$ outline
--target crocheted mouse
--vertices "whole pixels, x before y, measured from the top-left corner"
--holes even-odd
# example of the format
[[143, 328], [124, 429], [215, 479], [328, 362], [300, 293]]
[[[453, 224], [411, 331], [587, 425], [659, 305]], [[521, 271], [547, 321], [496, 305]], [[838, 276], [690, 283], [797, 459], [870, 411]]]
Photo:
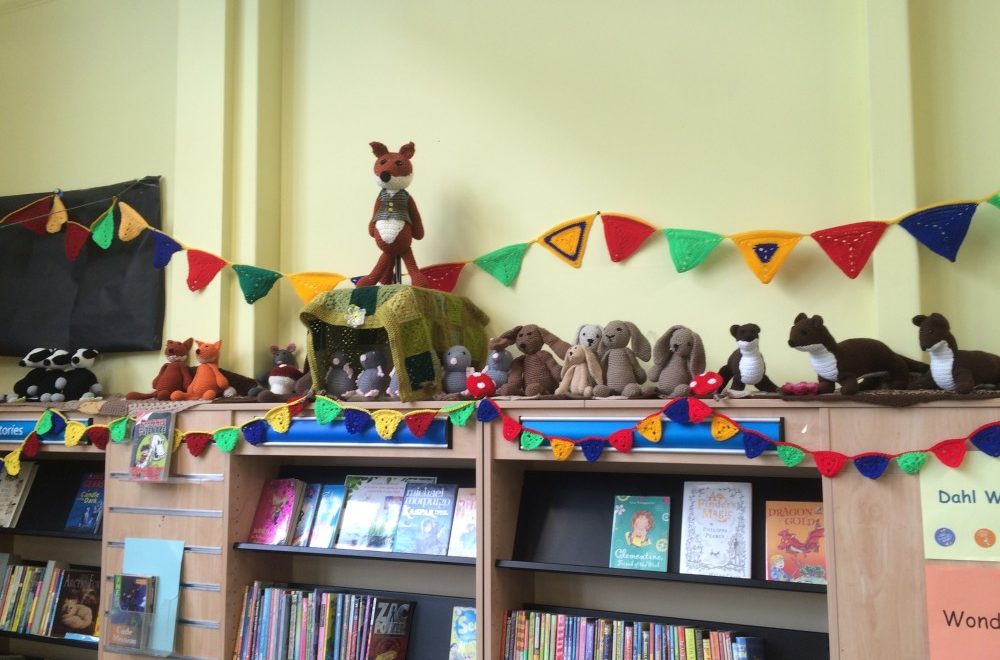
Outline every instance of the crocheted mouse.
[[[605, 346], [605, 352], [601, 359], [600, 364], [604, 371], [604, 383], [596, 386], [593, 392], [594, 396], [603, 397], [614, 395], [623, 395], [629, 398], [635, 398], [642, 394], [642, 385], [646, 380], [646, 375], [638, 360], [648, 361], [650, 357], [650, 343], [632, 322], [614, 320], [604, 326], [603, 342]], [[630, 341], [633, 348], [628, 348]]]
[[1000, 356], [986, 352], [970, 350], [958, 350], [956, 339], [950, 330], [950, 325], [947, 318], [937, 312], [928, 316], [920, 315], [913, 317], [912, 322], [919, 327], [919, 335], [920, 347], [930, 355], [930, 374], [935, 385], [940, 389], [964, 394], [972, 391], [976, 386], [989, 385], [994, 389], [1000, 388]]
[[513, 355], [505, 349], [494, 349], [489, 352], [487, 365], [483, 373], [491, 379], [496, 388], [500, 388], [507, 383], [508, 375], [514, 360]]
[[138, 400], [155, 398], [159, 400], [169, 400], [171, 395], [175, 391], [185, 391], [192, 381], [192, 374], [187, 362], [193, 339], [189, 338], [183, 341], [167, 340], [163, 351], [166, 361], [162, 366], [158, 374], [152, 381], [152, 387], [154, 391], [149, 393], [133, 392], [126, 393], [126, 399], [133, 400]]
[[360, 358], [363, 369], [358, 378], [356, 391], [346, 393], [363, 396], [368, 399], [376, 399], [384, 393], [389, 383], [390, 378], [386, 369], [386, 363], [383, 353], [377, 349], [363, 353]]
[[171, 400], [212, 400], [223, 395], [229, 386], [229, 382], [225, 375], [220, 371], [218, 364], [222, 340], [212, 343], [197, 340], [196, 358], [199, 363], [191, 382], [184, 391], [176, 391], [171, 394]]
[[546, 344], [560, 357], [564, 356], [569, 347], [568, 343], [560, 339], [545, 329], [532, 324], [512, 328], [490, 342], [490, 351], [502, 349], [514, 344], [523, 353], [512, 361], [506, 384], [496, 391], [499, 396], [536, 396], [553, 394], [559, 383], [561, 376], [560, 367], [552, 355], [542, 348]]
[[604, 381], [603, 371], [598, 357], [586, 345], [578, 344], [569, 348], [565, 355], [561, 383], [554, 393], [558, 395], [570, 395], [580, 397], [592, 397], [595, 385], [602, 385]]
[[325, 387], [327, 395], [333, 397], [342, 397], [346, 394], [355, 390], [356, 386], [353, 374], [353, 370], [349, 363], [345, 354], [341, 352], [334, 352], [331, 357], [330, 366], [325, 376]]
[[677, 325], [668, 329], [657, 341], [653, 349], [653, 364], [647, 372], [651, 382], [644, 392], [649, 393], [656, 393], [668, 396], [687, 396], [690, 392], [690, 383], [694, 376], [704, 373], [706, 365], [705, 351], [700, 336], [685, 326]]
[[43, 348], [33, 348], [19, 362], [19, 366], [31, 369], [28, 373], [14, 384], [12, 393], [8, 393], [4, 399], [8, 402], [14, 402], [20, 399], [32, 399], [37, 400], [39, 396], [39, 390], [47, 371], [43, 362], [52, 355], [55, 349]]
[[751, 323], [742, 325], [731, 325], [730, 333], [737, 343], [737, 349], [730, 356], [728, 362], [719, 369], [719, 373], [722, 378], [722, 382], [718, 389], [724, 388], [731, 378], [732, 380], [731, 390], [739, 392], [744, 390], [746, 385], [754, 385], [759, 391], [768, 392], [775, 392], [779, 389], [769, 378], [766, 374], [765, 362], [759, 348], [760, 327]]
[[286, 401], [295, 394], [296, 383], [304, 375], [297, 367], [294, 355], [297, 348], [294, 343], [289, 343], [284, 349], [274, 344], [270, 348], [273, 365], [267, 377], [268, 387], [256, 387], [250, 390], [249, 395], [254, 396], [261, 402], [271, 402]]
[[357, 286], [361, 287], [391, 283], [396, 258], [400, 257], [406, 266], [412, 285], [420, 287], [429, 287], [429, 282], [417, 265], [411, 247], [412, 239], [421, 240], [425, 234], [422, 221], [415, 202], [406, 190], [413, 177], [413, 167], [411, 161], [416, 149], [412, 141], [403, 145], [398, 152], [390, 152], [383, 143], [371, 142], [372, 151], [376, 158], [374, 169], [376, 182], [382, 189], [376, 199], [374, 210], [369, 226], [369, 235], [373, 237], [382, 253], [372, 272], [358, 281]]
[[465, 346], [455, 345], [446, 350], [442, 360], [443, 370], [443, 393], [451, 394], [467, 393], [466, 381], [468, 373], [471, 369], [472, 363], [471, 354]]

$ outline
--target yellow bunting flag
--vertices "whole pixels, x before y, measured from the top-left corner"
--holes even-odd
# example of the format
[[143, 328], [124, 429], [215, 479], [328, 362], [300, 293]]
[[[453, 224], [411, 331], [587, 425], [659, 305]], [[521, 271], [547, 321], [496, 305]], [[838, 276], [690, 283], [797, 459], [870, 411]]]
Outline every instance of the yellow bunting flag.
[[172, 451], [176, 452], [182, 444], [184, 439], [184, 432], [179, 429], [175, 428], [174, 432], [173, 441]]
[[119, 201], [118, 204], [120, 216], [119, 236], [120, 240], [127, 242], [135, 239], [149, 226], [145, 220], [136, 210], [126, 203]]
[[17, 476], [20, 472], [21, 468], [20, 459], [21, 449], [15, 449], [6, 455], [3, 460], [4, 466], [7, 473], [12, 476]]
[[264, 417], [273, 430], [279, 433], [286, 433], [289, 429], [291, 422], [291, 416], [287, 405], [282, 405], [269, 410]]
[[590, 230], [597, 214], [595, 213], [568, 220], [552, 228], [535, 240], [568, 264], [576, 268], [581, 266], [585, 251]]
[[78, 445], [86, 431], [86, 427], [83, 423], [76, 421], [68, 421], [66, 427], [64, 434], [64, 444], [68, 447], [74, 447]]
[[803, 234], [777, 230], [759, 230], [732, 235], [731, 239], [738, 247], [751, 271], [755, 274], [762, 283], [768, 284], [782, 266], [785, 260], [797, 243], [803, 238]]
[[334, 288], [346, 278], [342, 275], [335, 273], [311, 272], [293, 273], [287, 276], [295, 291], [302, 301], [308, 303], [316, 296]]
[[655, 414], [648, 416], [639, 422], [636, 426], [636, 430], [644, 437], [648, 440], [655, 443], [660, 441], [662, 437], [662, 421], [659, 411]]
[[717, 414], [713, 416], [711, 424], [711, 432], [714, 439], [721, 442], [728, 440], [738, 433], [739, 429], [731, 420], [724, 416]]
[[374, 423], [377, 433], [382, 440], [391, 440], [395, 434], [396, 430], [403, 418], [403, 414], [396, 410], [388, 409], [378, 409], [370, 411], [370, 415]]
[[575, 447], [575, 444], [571, 441], [558, 438], [550, 438], [550, 445], [554, 458], [558, 461], [566, 461], [571, 457]]
[[58, 233], [62, 227], [69, 219], [65, 206], [60, 195], [56, 193], [53, 197], [53, 204], [46, 225], [46, 231], [49, 233]]

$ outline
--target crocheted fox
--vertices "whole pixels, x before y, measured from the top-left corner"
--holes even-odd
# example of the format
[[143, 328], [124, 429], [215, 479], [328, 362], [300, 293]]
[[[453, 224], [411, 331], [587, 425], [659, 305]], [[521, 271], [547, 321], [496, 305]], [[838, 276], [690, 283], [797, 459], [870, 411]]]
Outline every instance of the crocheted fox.
[[196, 357], [199, 363], [191, 382], [185, 391], [176, 391], [171, 394], [171, 400], [211, 400], [223, 395], [229, 384], [228, 380], [221, 372], [218, 366], [219, 354], [222, 340], [212, 343], [197, 341]]
[[166, 361], [162, 366], [158, 374], [152, 381], [153, 393], [129, 392], [125, 399], [136, 400], [155, 398], [159, 400], [169, 400], [174, 391], [186, 391], [192, 380], [191, 371], [187, 363], [193, 340], [189, 338], [182, 342], [167, 339], [164, 354]]

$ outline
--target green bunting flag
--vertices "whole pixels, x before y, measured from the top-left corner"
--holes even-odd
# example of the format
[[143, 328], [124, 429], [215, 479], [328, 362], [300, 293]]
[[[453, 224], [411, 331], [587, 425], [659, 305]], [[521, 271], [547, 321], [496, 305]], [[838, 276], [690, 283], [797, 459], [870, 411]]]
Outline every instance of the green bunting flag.
[[520, 436], [520, 448], [524, 450], [533, 450], [538, 448], [544, 442], [544, 437], [541, 435], [532, 431], [524, 430]]
[[97, 245], [103, 249], [108, 249], [112, 242], [114, 235], [114, 221], [113, 212], [114, 204], [91, 226], [92, 238]]
[[111, 439], [114, 443], [120, 443], [125, 441], [130, 430], [130, 420], [127, 416], [115, 419], [108, 425]]
[[324, 425], [330, 424], [338, 418], [342, 411], [341, 405], [332, 399], [322, 395], [318, 395], [315, 400], [315, 405], [314, 409], [317, 422]]
[[232, 452], [235, 448], [240, 437], [240, 428], [230, 426], [217, 429], [213, 434], [213, 439], [218, 449], [226, 453]]
[[779, 444], [777, 448], [777, 452], [782, 463], [788, 467], [794, 467], [801, 463], [804, 459], [806, 454], [799, 448], [789, 445]]
[[915, 451], [902, 454], [896, 458], [896, 462], [903, 471], [908, 474], [917, 474], [924, 466], [927, 460], [927, 453], [922, 451]]
[[510, 286], [518, 275], [524, 255], [531, 243], [522, 243], [504, 247], [477, 258], [472, 262], [506, 286]]
[[464, 404], [442, 410], [442, 412], [448, 412], [450, 421], [453, 425], [460, 426], [464, 426], [469, 420], [475, 408], [475, 403], [471, 401]]
[[1000, 209], [1000, 191], [990, 197], [988, 200], [988, 203]]
[[665, 229], [663, 232], [668, 242], [670, 253], [677, 272], [684, 272], [692, 269], [701, 264], [722, 240], [724, 236], [715, 233], [696, 230], [678, 229]]
[[282, 277], [281, 273], [254, 266], [237, 264], [232, 266], [238, 277], [239, 284], [247, 303], [252, 304], [269, 293], [275, 282]]

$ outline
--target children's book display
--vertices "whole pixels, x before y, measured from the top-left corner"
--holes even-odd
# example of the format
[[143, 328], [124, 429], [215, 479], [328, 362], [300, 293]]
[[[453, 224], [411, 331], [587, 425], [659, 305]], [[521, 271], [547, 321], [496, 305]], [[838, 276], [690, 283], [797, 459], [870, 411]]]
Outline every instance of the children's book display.
[[751, 484], [739, 482], [685, 482], [681, 528], [680, 573], [741, 578], [751, 578], [751, 517], [752, 495]]
[[767, 501], [765, 505], [766, 565], [766, 579], [776, 581], [827, 584], [825, 528], [822, 502], [786, 501]]
[[0, 527], [14, 528], [17, 523], [38, 469], [38, 464], [34, 462], [22, 462], [20, 473], [16, 475], [11, 475], [5, 471], [0, 471]]
[[649, 497], [620, 495], [615, 497], [613, 508], [613, 526], [609, 564], [611, 568], [664, 572], [667, 570], [670, 517], [670, 497]]
[[130, 450], [130, 475], [133, 480], [146, 481], [166, 481], [169, 477], [174, 431], [174, 414], [169, 412], [156, 411], [142, 414], [136, 417], [132, 430], [132, 440]]
[[452, 621], [448, 660], [476, 660], [477, 616], [475, 607], [454, 606], [452, 613]]
[[434, 555], [443, 555], [447, 554], [458, 486], [451, 484], [439, 484], [407, 483], [402, 508], [392, 547], [393, 552]]
[[269, 481], [262, 491], [249, 536], [249, 542], [270, 545], [287, 544], [292, 540], [303, 493], [307, 484], [297, 479], [281, 479]]
[[345, 486], [341, 484], [324, 484], [321, 489], [318, 505], [312, 528], [308, 535], [308, 546], [315, 548], [331, 548], [337, 531], [345, 494]]
[[104, 647], [106, 651], [123, 654], [167, 656], [173, 653], [178, 612], [181, 572], [184, 549], [184, 541], [144, 538], [126, 538], [122, 573], [112, 577], [113, 590], [110, 611], [111, 619]]
[[322, 488], [322, 484], [308, 484], [303, 491], [301, 504], [298, 508], [293, 536], [290, 544], [302, 547], [307, 546], [316, 515]]
[[[63, 637], [91, 641], [96, 641], [96, 629], [100, 612], [100, 601], [101, 583], [99, 571], [64, 570], [51, 622], [50, 635], [54, 637]], [[17, 593], [8, 589], [8, 597], [12, 599], [11, 603], [16, 603]], [[21, 581], [25, 579], [25, 573], [19, 573]], [[22, 582], [22, 594], [27, 584]], [[17, 580], [19, 575], [15, 575], [11, 581]], [[18, 605], [11, 606], [16, 611]]]
[[0, 554], [0, 568], [3, 572], [3, 583], [0, 589], [0, 629], [14, 633], [58, 637], [68, 636], [85, 640], [96, 640], [95, 631], [99, 614], [100, 582], [95, 571], [70, 570], [67, 564], [50, 559], [45, 565], [24, 565], [18, 555]]
[[459, 488], [457, 494], [447, 555], [459, 557], [476, 557], [477, 549], [477, 511], [476, 488]]
[[74, 533], [96, 535], [100, 533], [103, 514], [104, 488], [104, 473], [95, 473], [84, 474], [65, 524], [64, 531]]
[[408, 483], [435, 483], [435, 477], [348, 476], [345, 481], [346, 498], [340, 524], [340, 530], [334, 548], [341, 549], [365, 550], [391, 552]]
[[135, 650], [144, 650], [148, 648], [148, 637], [154, 611], [157, 577], [153, 576], [143, 576], [118, 574], [113, 576], [112, 581], [113, 589], [108, 622], [106, 626], [106, 639], [109, 646]]

